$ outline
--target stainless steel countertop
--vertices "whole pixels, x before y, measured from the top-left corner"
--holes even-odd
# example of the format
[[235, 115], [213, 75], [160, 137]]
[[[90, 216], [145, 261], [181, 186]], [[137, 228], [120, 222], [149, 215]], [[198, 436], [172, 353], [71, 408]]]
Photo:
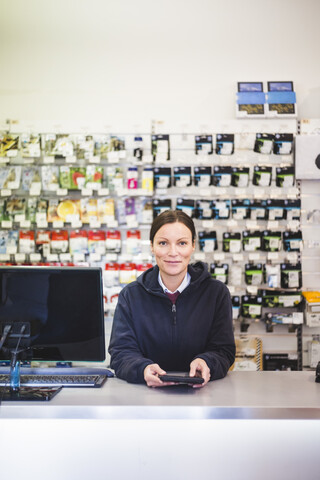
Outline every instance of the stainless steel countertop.
[[132, 385], [116, 378], [109, 378], [101, 389], [71, 388], [65, 388], [49, 402], [3, 402], [0, 407], [0, 418], [23, 418], [72, 419], [76, 418], [87, 419], [320, 419], [320, 384], [315, 383], [315, 372], [266, 372], [229, 372], [226, 378], [211, 382], [203, 388], [195, 389], [185, 386], [177, 386], [160, 388], [149, 388], [144, 385]]

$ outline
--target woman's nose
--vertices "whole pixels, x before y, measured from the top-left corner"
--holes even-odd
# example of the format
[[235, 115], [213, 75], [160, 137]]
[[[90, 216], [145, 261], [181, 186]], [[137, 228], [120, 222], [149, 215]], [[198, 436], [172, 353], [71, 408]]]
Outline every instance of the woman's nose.
[[177, 254], [176, 247], [175, 245], [170, 245], [169, 252], [170, 255], [175, 255]]

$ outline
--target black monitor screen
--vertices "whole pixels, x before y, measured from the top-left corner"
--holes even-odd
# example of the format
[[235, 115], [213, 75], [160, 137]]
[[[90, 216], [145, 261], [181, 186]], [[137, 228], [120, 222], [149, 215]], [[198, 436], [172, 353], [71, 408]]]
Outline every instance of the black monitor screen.
[[105, 356], [104, 316], [103, 301], [102, 273], [100, 268], [80, 267], [0, 267], [0, 337], [4, 334], [5, 327], [9, 325], [10, 331], [0, 353], [0, 359], [4, 360], [10, 359], [10, 349], [14, 348], [17, 343], [20, 328], [23, 324], [26, 332], [20, 339], [19, 348], [23, 350], [21, 358], [26, 360], [67, 361], [103, 361]]

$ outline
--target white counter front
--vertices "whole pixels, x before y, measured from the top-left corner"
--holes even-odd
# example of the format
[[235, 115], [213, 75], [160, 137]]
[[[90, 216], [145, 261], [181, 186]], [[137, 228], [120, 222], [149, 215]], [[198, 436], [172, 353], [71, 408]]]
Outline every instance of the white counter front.
[[[186, 480], [199, 478], [230, 479], [320, 479], [318, 455], [320, 442], [320, 384], [315, 383], [314, 372], [230, 372], [225, 379], [211, 382], [204, 388], [176, 387], [153, 389], [143, 385], [132, 385], [115, 378], [109, 378], [101, 389], [65, 389], [49, 402], [3, 402], [0, 407], [0, 452], [1, 478], [12, 480], [19, 478], [48, 479], [110, 479]], [[33, 473], [26, 477], [26, 470], [30, 467]]]

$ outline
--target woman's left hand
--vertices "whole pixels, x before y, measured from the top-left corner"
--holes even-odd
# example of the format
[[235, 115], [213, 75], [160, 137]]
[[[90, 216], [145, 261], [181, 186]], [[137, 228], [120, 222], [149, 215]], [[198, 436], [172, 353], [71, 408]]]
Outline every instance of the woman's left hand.
[[209, 381], [210, 379], [210, 370], [207, 364], [204, 360], [200, 358], [197, 358], [191, 362], [189, 376], [194, 377], [200, 377], [204, 379], [204, 383], [200, 384], [193, 385], [193, 388], [197, 388], [205, 386]]

